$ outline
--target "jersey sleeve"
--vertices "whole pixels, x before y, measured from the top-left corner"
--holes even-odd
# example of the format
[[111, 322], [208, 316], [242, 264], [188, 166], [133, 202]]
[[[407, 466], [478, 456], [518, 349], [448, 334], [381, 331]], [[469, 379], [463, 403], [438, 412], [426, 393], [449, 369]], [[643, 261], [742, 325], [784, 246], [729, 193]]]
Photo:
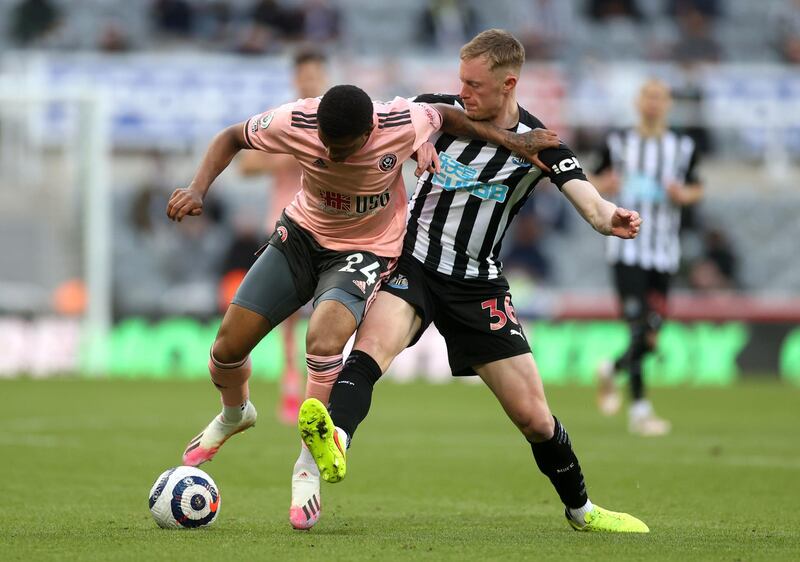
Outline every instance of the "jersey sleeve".
[[541, 151], [538, 155], [540, 160], [550, 168], [550, 172], [545, 172], [545, 175], [560, 189], [569, 180], [575, 179], [588, 180], [577, 158], [571, 149], [566, 145], [562, 143], [558, 148], [551, 148]]
[[460, 97], [456, 95], [446, 94], [436, 94], [426, 93], [424, 94], [420, 94], [410, 100], [411, 101], [421, 103], [427, 103], [431, 104], [436, 103], [440, 103], [457, 106], [463, 106]]
[[693, 146], [692, 153], [689, 162], [685, 177], [685, 184], [698, 184], [702, 183], [702, 181], [698, 174], [697, 168], [698, 164], [698, 152], [696, 146]]
[[[286, 104], [277, 108], [253, 116], [244, 123], [244, 136], [249, 148], [266, 152], [288, 154], [292, 153], [291, 147], [292, 125], [291, 119], [293, 104]], [[315, 123], [312, 128], [317, 128]]]
[[427, 141], [430, 136], [441, 128], [442, 124], [442, 117], [440, 113], [428, 103], [423, 103], [409, 102], [411, 119], [415, 133], [415, 137], [413, 145], [414, 152], [423, 144]]

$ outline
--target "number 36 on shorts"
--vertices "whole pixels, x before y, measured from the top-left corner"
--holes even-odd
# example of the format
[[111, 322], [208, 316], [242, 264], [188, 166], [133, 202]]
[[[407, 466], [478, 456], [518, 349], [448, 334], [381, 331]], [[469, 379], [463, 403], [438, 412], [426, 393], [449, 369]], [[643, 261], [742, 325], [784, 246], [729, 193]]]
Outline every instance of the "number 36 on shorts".
[[516, 315], [516, 313], [512, 304], [510, 295], [506, 295], [502, 306], [504, 310], [498, 309], [498, 298], [489, 299], [481, 302], [481, 309], [488, 310], [491, 322], [490, 327], [491, 331], [499, 330], [503, 328], [509, 320], [515, 325], [519, 325]]

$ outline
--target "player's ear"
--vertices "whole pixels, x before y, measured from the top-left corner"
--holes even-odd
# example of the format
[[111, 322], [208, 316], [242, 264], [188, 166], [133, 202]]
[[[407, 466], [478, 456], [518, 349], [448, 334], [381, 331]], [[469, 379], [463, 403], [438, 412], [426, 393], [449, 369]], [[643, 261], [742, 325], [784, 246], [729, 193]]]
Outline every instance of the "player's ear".
[[512, 74], [508, 74], [505, 79], [503, 83], [503, 90], [505, 94], [513, 90], [516, 86], [518, 81], [518, 77]]

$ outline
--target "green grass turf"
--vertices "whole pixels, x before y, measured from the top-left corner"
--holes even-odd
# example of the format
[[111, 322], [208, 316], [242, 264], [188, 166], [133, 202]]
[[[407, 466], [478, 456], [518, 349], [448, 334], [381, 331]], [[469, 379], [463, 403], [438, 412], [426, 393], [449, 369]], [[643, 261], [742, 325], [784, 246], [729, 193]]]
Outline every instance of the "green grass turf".
[[204, 466], [217, 481], [223, 498], [220, 516], [212, 528], [193, 531], [167, 531], [156, 528], [147, 509], [147, 493], [157, 474], [178, 462], [183, 445], [207, 422], [219, 403], [209, 383], [87, 380], [0, 381], [0, 560], [330, 560], [445, 559], [682, 560], [800, 560], [800, 437], [800, 390], [775, 383], [749, 383], [730, 388], [671, 388], [654, 392], [659, 411], [674, 421], [674, 434], [660, 439], [635, 438], [626, 434], [624, 417], [605, 419], [596, 414], [590, 388], [549, 388], [550, 405], [568, 428], [585, 472], [592, 500], [605, 507], [635, 513], [649, 524], [653, 532], [644, 536], [601, 536], [574, 532], [566, 524], [556, 495], [535, 467], [529, 449], [484, 387], [462, 384], [440, 385], [380, 383], [370, 417], [359, 431], [349, 456], [348, 479], [323, 488], [324, 517], [312, 532], [292, 531], [287, 522], [290, 471], [299, 446], [295, 431], [272, 421], [276, 386], [257, 382], [252, 393], [262, 413], [258, 426], [228, 443], [214, 462]]

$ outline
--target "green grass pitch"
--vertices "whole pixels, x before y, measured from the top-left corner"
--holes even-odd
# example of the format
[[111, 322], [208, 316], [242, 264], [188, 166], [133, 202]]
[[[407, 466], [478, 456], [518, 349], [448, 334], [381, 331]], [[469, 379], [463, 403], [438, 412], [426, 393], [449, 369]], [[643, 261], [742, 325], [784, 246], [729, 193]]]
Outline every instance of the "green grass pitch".
[[193, 531], [158, 530], [147, 509], [147, 493], [158, 473], [177, 464], [184, 444], [206, 423], [219, 404], [210, 383], [90, 380], [0, 381], [0, 560], [381, 560], [404, 559], [441, 560], [728, 560], [799, 560], [800, 550], [800, 389], [776, 383], [748, 383], [729, 388], [670, 388], [653, 392], [659, 411], [674, 422], [673, 434], [664, 438], [636, 438], [626, 434], [624, 417], [604, 419], [595, 412], [591, 388], [549, 388], [550, 405], [568, 428], [585, 473], [591, 498], [599, 505], [636, 514], [652, 527], [649, 536], [601, 536], [574, 532], [566, 525], [556, 494], [535, 467], [530, 450], [483, 385], [378, 384], [369, 420], [359, 430], [348, 458], [348, 478], [338, 485], [323, 484], [323, 518], [312, 532], [292, 531], [287, 520], [290, 472], [299, 446], [296, 431], [274, 422], [275, 384], [254, 383], [253, 397], [261, 416], [256, 428], [232, 439], [206, 469], [215, 479], [223, 495], [220, 516], [212, 528]]

